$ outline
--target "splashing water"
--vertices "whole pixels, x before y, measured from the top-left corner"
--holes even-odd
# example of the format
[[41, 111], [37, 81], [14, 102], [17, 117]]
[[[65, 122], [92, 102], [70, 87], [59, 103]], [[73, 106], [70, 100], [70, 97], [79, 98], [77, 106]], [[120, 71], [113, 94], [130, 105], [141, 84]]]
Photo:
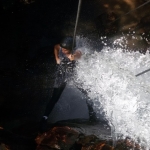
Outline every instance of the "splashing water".
[[[118, 133], [123, 135], [123, 138], [128, 137], [133, 139], [140, 144], [145, 147], [150, 148], [150, 71], [140, 76], [136, 77], [135, 75], [141, 72], [150, 68], [150, 55], [148, 52], [144, 55], [138, 52], [125, 52], [121, 49], [111, 49], [106, 47], [100, 52], [91, 52], [88, 48], [84, 47], [83, 51], [84, 53], [82, 57], [79, 61], [77, 66], [76, 75], [76, 80], [80, 85], [84, 89], [88, 91], [88, 95], [96, 106], [100, 111], [100, 113], [104, 113], [106, 118], [109, 122], [109, 124], [114, 126], [114, 132]], [[96, 105], [98, 101], [101, 105]]]

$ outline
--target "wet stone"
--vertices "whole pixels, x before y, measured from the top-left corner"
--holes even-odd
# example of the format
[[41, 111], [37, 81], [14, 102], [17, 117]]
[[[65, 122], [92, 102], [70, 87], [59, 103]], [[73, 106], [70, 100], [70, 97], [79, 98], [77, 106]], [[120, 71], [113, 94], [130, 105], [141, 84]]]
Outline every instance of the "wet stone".
[[74, 129], [74, 127], [64, 126], [54, 126], [46, 132], [37, 136], [35, 140], [37, 144], [37, 146], [36, 150], [50, 150], [54, 149], [65, 150], [126, 150], [133, 149], [137, 150], [144, 149], [140, 147], [138, 143], [133, 143], [135, 142], [131, 139], [121, 139], [114, 142], [112, 139], [103, 139], [98, 137], [93, 134], [89, 135], [87, 135]]
[[65, 126], [63, 127], [55, 127], [49, 130], [48, 132], [44, 133], [43, 134], [38, 136], [35, 140], [38, 145], [36, 150], [45, 150], [45, 146], [47, 150], [48, 149], [61, 149], [68, 150], [72, 147], [76, 140], [79, 134], [78, 132], [70, 128], [70, 127]]
[[9, 150], [8, 146], [2, 143], [0, 143], [0, 150]]

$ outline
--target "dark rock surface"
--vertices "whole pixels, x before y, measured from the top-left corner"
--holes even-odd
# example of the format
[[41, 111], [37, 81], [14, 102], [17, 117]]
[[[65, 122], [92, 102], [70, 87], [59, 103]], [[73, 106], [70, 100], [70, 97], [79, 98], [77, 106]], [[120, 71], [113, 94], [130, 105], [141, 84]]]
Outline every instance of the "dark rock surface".
[[108, 125], [107, 123], [101, 122], [90, 123], [88, 120], [74, 119], [75, 120], [71, 120], [61, 121], [56, 123], [48, 129], [48, 131], [38, 135], [35, 139], [35, 141], [37, 145], [36, 149], [39, 150], [59, 149], [70, 150], [114, 150], [125, 150], [135, 148], [133, 149], [139, 150], [141, 147], [131, 139], [128, 138], [124, 139], [116, 139], [116, 141], [112, 139], [111, 133], [111, 129]]
[[[49, 125], [49, 129], [45, 132], [41, 134], [36, 133], [34, 136], [28, 133], [28, 136], [22, 136], [18, 134], [14, 134], [13, 132], [8, 131], [4, 129], [0, 129], [0, 133], [1, 141], [0, 148], [2, 148], [5, 150], [26, 150], [24, 149], [33, 150], [50, 150], [54, 149], [73, 150], [113, 150], [124, 150], [133, 149], [139, 150], [140, 146], [131, 139], [119, 139], [115, 141], [113, 141], [111, 136], [110, 133], [111, 132], [110, 127], [106, 124], [102, 122], [96, 123], [91, 123], [87, 121], [89, 120], [69, 120], [65, 121], [61, 121], [54, 124]], [[30, 129], [32, 129], [32, 134], [35, 130], [35, 125], [30, 124]], [[28, 132], [27, 127], [25, 130]]]

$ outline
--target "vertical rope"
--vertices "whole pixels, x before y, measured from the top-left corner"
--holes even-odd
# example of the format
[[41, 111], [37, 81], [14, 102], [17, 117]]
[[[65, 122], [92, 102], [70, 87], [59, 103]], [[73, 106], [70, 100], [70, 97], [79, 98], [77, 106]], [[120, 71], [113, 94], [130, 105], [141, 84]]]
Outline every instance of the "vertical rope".
[[79, 16], [81, 5], [81, 1], [83, 0], [79, 0], [77, 13], [75, 26], [73, 38], [72, 51], [73, 52], [74, 45], [75, 43], [75, 39], [77, 27]]

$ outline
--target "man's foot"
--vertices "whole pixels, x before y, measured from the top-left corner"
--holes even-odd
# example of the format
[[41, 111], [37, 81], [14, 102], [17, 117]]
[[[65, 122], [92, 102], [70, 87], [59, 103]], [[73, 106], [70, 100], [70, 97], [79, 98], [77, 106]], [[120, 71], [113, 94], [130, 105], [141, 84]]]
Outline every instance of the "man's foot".
[[98, 119], [95, 112], [90, 112], [89, 115], [89, 121], [92, 123], [97, 123], [98, 121]]

